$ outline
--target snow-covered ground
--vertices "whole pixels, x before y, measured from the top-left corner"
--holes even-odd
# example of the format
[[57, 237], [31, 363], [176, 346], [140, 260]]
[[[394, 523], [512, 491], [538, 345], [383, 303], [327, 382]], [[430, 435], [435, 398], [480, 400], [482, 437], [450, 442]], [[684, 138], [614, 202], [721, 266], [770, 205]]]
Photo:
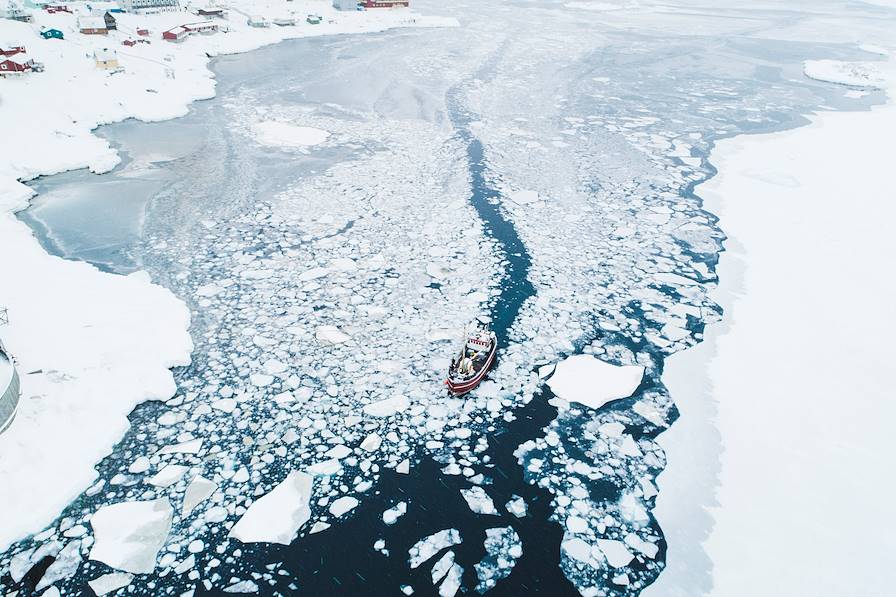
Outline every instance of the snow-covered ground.
[[2, 329], [4, 342], [18, 360], [23, 393], [14, 424], [0, 436], [0, 509], [9, 514], [0, 528], [0, 547], [42, 526], [58, 514], [61, 508], [97, 477], [92, 465], [105, 455], [129, 425], [126, 416], [137, 403], [147, 399], [166, 399], [176, 390], [169, 367], [188, 364], [192, 345], [188, 331], [190, 316], [186, 307], [167, 290], [153, 284], [144, 272], [122, 277], [106, 274], [87, 264], [71, 262], [47, 254], [25, 225], [8, 212], [0, 214], [0, 303], [9, 309], [9, 326]]
[[668, 457], [655, 512], [668, 540], [667, 569], [644, 595], [669, 596], [813, 595], [830, 597], [891, 594], [896, 577], [891, 566], [896, 540], [888, 529], [895, 483], [888, 472], [896, 445], [891, 428], [896, 412], [892, 394], [891, 340], [896, 334], [896, 317], [889, 302], [896, 288], [888, 265], [896, 247], [890, 226], [896, 213], [892, 199], [892, 150], [896, 119], [896, 69], [892, 60], [886, 64], [808, 64], [806, 75], [839, 84], [866, 85], [869, 79], [889, 90], [890, 103], [865, 113], [818, 113], [809, 126], [771, 135], [737, 137], [720, 142], [710, 156], [720, 173], [697, 190], [729, 236], [718, 267], [720, 283], [714, 294], [725, 308], [724, 324], [708, 327], [705, 343], [668, 359], [663, 378], [679, 407], [682, 417], [659, 440]]
[[[23, 397], [15, 424], [0, 437], [0, 507], [5, 521], [0, 530], [0, 548], [47, 523], [97, 476], [92, 466], [111, 448], [128, 426], [126, 415], [143, 399], [168, 399], [176, 389], [169, 367], [190, 363], [189, 310], [171, 292], [153, 284], [144, 272], [115, 277], [91, 266], [49, 256], [13, 213], [26, 207], [31, 190], [19, 181], [86, 166], [96, 173], [111, 170], [120, 160], [112, 147], [91, 132], [98, 125], [127, 119], [158, 120], [184, 115], [192, 101], [213, 96], [215, 84], [208, 66], [209, 56], [246, 51], [292, 37], [377, 31], [395, 27], [456, 26], [457, 20], [422, 16], [409, 11], [337, 12], [324, 0], [304, 0], [287, 5], [271, 2], [228, 2], [227, 32], [192, 36], [177, 45], [160, 39], [162, 30], [201, 19], [186, 11], [146, 15], [117, 14], [118, 28], [107, 36], [79, 34], [76, 14], [36, 12], [31, 24], [0, 19], [0, 44], [25, 46], [29, 57], [44, 64], [44, 72], [0, 79], [0, 112], [4, 117], [4, 140], [0, 146], [0, 305], [9, 308], [10, 326], [2, 330], [4, 341], [21, 365]], [[324, 130], [262, 130], [278, 143], [310, 145], [326, 137]], [[247, 12], [272, 17], [295, 13], [297, 26], [250, 28], [246, 23]], [[102, 48], [116, 49], [123, 72], [113, 72], [96, 67], [92, 52]], [[150, 29], [149, 43], [125, 47], [121, 41], [138, 38], [136, 28]], [[41, 26], [60, 28], [66, 39], [43, 39], [37, 35]], [[322, 14], [324, 22], [314, 26], [303, 21], [306, 13]], [[79, 3], [72, 3], [75, 12], [87, 10]]]

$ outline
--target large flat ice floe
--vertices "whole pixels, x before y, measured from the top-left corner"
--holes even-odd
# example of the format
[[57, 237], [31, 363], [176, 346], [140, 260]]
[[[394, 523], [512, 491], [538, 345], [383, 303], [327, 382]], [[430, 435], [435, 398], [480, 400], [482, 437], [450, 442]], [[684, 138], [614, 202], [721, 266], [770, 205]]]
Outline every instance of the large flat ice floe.
[[857, 62], [848, 62], [836, 60], [806, 60], [804, 64], [804, 73], [810, 78], [821, 81], [856, 87], [864, 87], [883, 88], [886, 83], [885, 78], [875, 63]]
[[139, 403], [148, 399], [168, 399], [176, 390], [170, 367], [189, 363], [192, 344], [188, 331], [190, 316], [188, 310], [171, 292], [153, 284], [147, 274], [141, 272], [125, 276], [108, 275], [85, 263], [75, 263], [47, 255], [29, 231], [0, 205], [0, 279], [0, 304], [8, 308], [10, 324], [2, 329], [4, 342], [17, 359], [20, 366], [22, 397], [14, 424], [0, 436], [0, 509], [7, 514], [0, 528], [0, 548], [49, 522], [72, 497], [89, 486], [97, 475], [92, 466], [108, 452], [128, 427], [127, 414]]
[[608, 402], [632, 395], [641, 382], [645, 367], [637, 365], [618, 366], [608, 363], [588, 354], [580, 354], [569, 357], [558, 363], [554, 372], [547, 382], [551, 390], [559, 397], [569, 402], [577, 402], [591, 408], [599, 408]]
[[90, 552], [90, 559], [99, 561], [124, 572], [139, 574], [151, 573], [155, 569], [157, 554], [167, 539], [171, 526], [173, 510], [167, 498], [159, 498], [155, 500], [140, 502], [125, 502], [101, 507], [93, 516], [91, 520], [95, 542]]
[[294, 470], [283, 481], [267, 494], [253, 502], [249, 508], [231, 529], [230, 535], [244, 543], [261, 542], [288, 544], [294, 539], [299, 529], [310, 517], [311, 513], [309, 504], [313, 479], [310, 475]]
[[274, 121], [265, 121], [257, 123], [252, 127], [258, 141], [265, 145], [281, 147], [308, 147], [324, 143], [331, 134], [327, 131], [312, 127], [298, 126], [284, 122]]
[[[892, 199], [892, 146], [896, 115], [893, 98], [896, 69], [891, 61], [872, 79], [887, 81], [889, 102], [866, 112], [817, 114], [808, 127], [767, 135], [737, 137], [720, 142], [711, 157], [720, 174], [696, 189], [729, 235], [728, 250], [720, 256], [718, 296], [725, 309], [727, 325], [709, 327], [705, 343], [667, 360], [663, 378], [678, 403], [681, 417], [659, 440], [668, 455], [668, 467], [658, 479], [660, 489], [655, 514], [669, 541], [666, 570], [645, 594], [658, 597], [681, 594], [737, 597], [769, 593], [767, 579], [775, 579], [774, 595], [881, 595], [893, 592], [892, 555], [896, 549], [896, 537], [880, 529], [892, 516], [889, 498], [896, 486], [889, 471], [894, 451], [891, 346], [896, 329], [893, 312], [869, 311], [868, 306], [896, 292], [889, 265], [896, 248], [890, 228], [896, 212]], [[824, 79], [849, 84], [857, 82], [826, 73]], [[833, 35], [841, 26], [828, 26]]]

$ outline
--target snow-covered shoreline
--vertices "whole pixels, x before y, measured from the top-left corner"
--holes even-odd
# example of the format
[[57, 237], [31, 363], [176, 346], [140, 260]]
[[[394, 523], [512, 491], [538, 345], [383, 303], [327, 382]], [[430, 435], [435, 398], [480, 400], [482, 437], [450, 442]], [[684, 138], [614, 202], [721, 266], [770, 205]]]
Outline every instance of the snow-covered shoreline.
[[[894, 448], [889, 426], [896, 412], [889, 393], [887, 346], [896, 329], [892, 312], [868, 311], [868, 306], [893, 294], [894, 286], [886, 265], [895, 247], [888, 227], [894, 213], [888, 193], [892, 132], [896, 127], [893, 59], [872, 73], [867, 62], [856, 67], [830, 62], [807, 64], [806, 75], [838, 84], [883, 86], [889, 91], [889, 103], [864, 113], [827, 112], [813, 116], [809, 126], [774, 134], [736, 137], [718, 143], [710, 158], [720, 173], [696, 190], [729, 236], [717, 270], [720, 283], [713, 295], [725, 309], [723, 324], [707, 327], [705, 342], [667, 360], [663, 378], [681, 412], [681, 418], [659, 438], [669, 462], [657, 481], [660, 489], [655, 513], [668, 541], [667, 568], [645, 595], [883, 595], [893, 587], [887, 559], [896, 547], [895, 539], [874, 529], [889, 516], [885, 497], [896, 487], [884, 472]], [[859, 72], [859, 80], [843, 76]]]
[[[457, 26], [456, 19], [421, 16], [411, 12], [339, 13], [320, 0], [297, 3], [296, 10], [324, 15], [323, 24], [289, 27], [249, 28], [241, 12], [232, 9], [228, 33], [192, 37], [177, 45], [160, 40], [160, 31], [197, 17], [181, 12], [152, 15], [116, 15], [120, 29], [107, 36], [84, 36], [74, 30], [75, 15], [35, 12], [35, 24], [1, 20], [0, 29], [4, 43], [26, 45], [29, 56], [45, 64], [45, 72], [0, 80], [7, 139], [28, 140], [0, 145], [0, 304], [9, 309], [10, 325], [0, 330], [22, 373], [22, 398], [15, 424], [0, 437], [0, 507], [6, 521], [0, 528], [0, 548], [44, 526], [68, 503], [96, 479], [95, 464], [111, 449], [128, 427], [127, 415], [140, 401], [170, 398], [176, 390], [170, 367], [189, 364], [193, 344], [189, 335], [190, 315], [186, 305], [166, 289], [152, 283], [143, 271], [125, 277], [104, 273], [87, 264], [64, 260], [47, 254], [27, 227], [13, 213], [26, 208], [33, 191], [22, 182], [41, 176], [82, 168], [99, 173], [113, 169], [120, 159], [108, 143], [93, 134], [98, 126], [131, 118], [153, 122], [183, 116], [193, 101], [215, 96], [214, 74], [207, 68], [212, 56], [248, 51], [287, 39], [307, 36], [381, 31], [395, 27]], [[113, 74], [96, 68], [91, 55], [94, 48], [116, 47], [125, 72]], [[127, 33], [145, 25], [152, 31], [151, 43], [124, 49], [120, 41], [136, 37]], [[36, 32], [41, 25], [64, 29], [66, 40], [41, 39]]]

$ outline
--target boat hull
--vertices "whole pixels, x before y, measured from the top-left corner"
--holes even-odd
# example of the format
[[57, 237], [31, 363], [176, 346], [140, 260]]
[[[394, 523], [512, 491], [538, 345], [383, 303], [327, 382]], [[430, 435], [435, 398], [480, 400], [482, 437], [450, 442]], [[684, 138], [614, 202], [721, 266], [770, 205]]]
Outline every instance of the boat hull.
[[488, 372], [493, 365], [495, 360], [497, 349], [497, 342], [495, 342], [484, 365], [474, 377], [461, 381], [453, 380], [450, 376], [445, 382], [450, 393], [456, 396], [465, 394], [476, 388], [486, 376]]

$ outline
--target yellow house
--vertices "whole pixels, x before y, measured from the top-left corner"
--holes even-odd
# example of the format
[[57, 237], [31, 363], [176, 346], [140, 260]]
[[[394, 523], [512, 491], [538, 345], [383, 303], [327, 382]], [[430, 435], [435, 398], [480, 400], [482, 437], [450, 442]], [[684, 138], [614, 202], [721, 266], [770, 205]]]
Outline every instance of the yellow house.
[[94, 57], [97, 68], [108, 70], [111, 70], [119, 68], [119, 63], [116, 50], [104, 49], [94, 51]]

